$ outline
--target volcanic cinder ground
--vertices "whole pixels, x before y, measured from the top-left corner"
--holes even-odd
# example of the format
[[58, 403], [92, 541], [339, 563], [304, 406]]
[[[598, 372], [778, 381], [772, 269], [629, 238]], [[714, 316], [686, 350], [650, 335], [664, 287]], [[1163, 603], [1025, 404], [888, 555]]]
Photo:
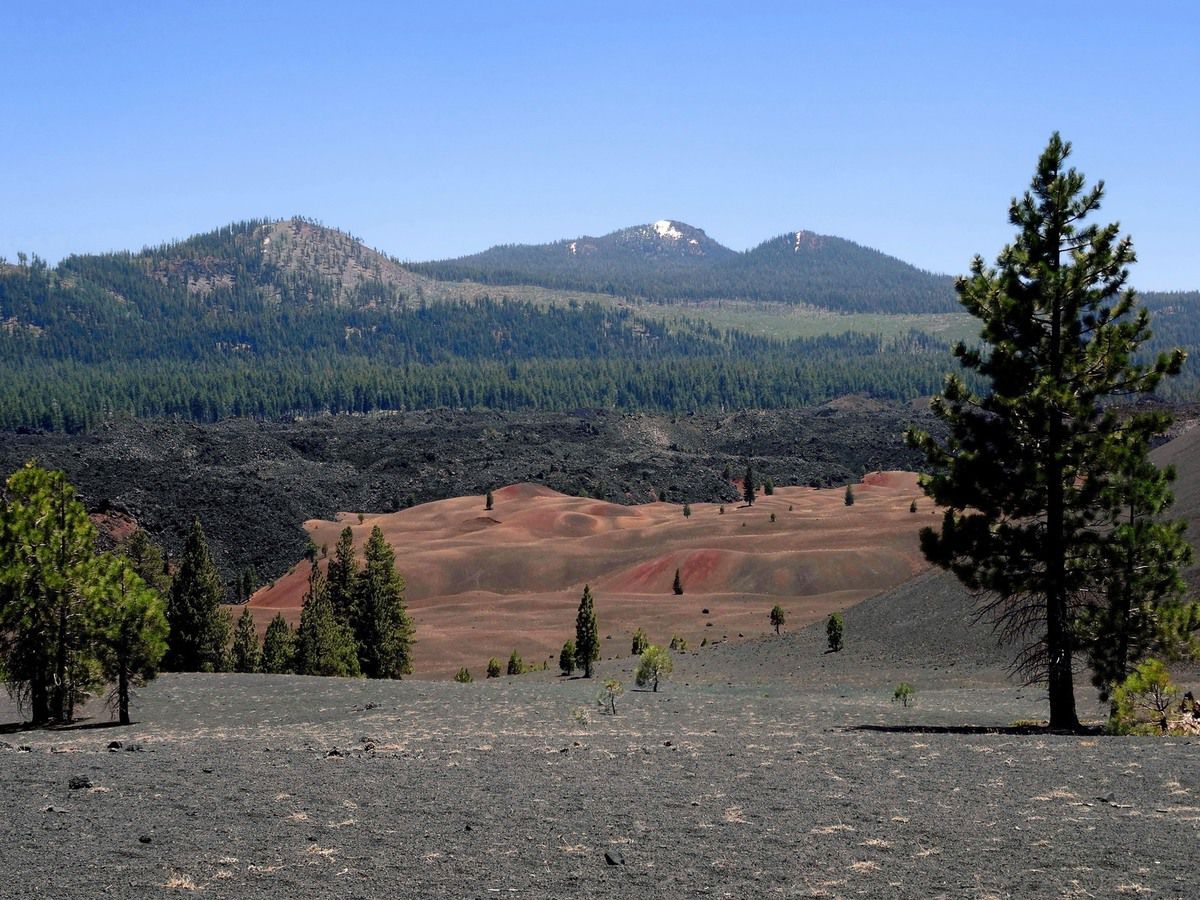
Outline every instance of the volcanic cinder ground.
[[[759, 635], [769, 629], [768, 612], [777, 602], [786, 609], [790, 625], [803, 626], [903, 582], [923, 568], [916, 535], [935, 513], [910, 472], [879, 472], [854, 485], [855, 504], [846, 506], [843, 489], [778, 487], [772, 496], [760, 495], [753, 506], [693, 503], [687, 517], [681, 504], [660, 503], [626, 506], [564, 495], [538, 485], [518, 484], [495, 490], [493, 510], [486, 510], [483, 495], [434, 502], [386, 515], [341, 514], [336, 522], [313, 520], [305, 524], [315, 544], [331, 552], [343, 527], [352, 527], [359, 552], [372, 528], [378, 525], [395, 550], [417, 636], [414, 663], [417, 676], [442, 677], [464, 666], [481, 675], [490, 656], [504, 660], [515, 648], [529, 665], [550, 659], [552, 667], [564, 640], [573, 637], [576, 612], [584, 583], [593, 590], [605, 657], [627, 653], [633, 630], [644, 627], [653, 642], [666, 645], [676, 633], [691, 644]], [[250, 600], [261, 630], [278, 610], [296, 624], [309, 575], [308, 563], [302, 563]], [[685, 594], [677, 597], [672, 589], [675, 570], [680, 571]], [[910, 512], [910, 503], [919, 496], [917, 513]]]

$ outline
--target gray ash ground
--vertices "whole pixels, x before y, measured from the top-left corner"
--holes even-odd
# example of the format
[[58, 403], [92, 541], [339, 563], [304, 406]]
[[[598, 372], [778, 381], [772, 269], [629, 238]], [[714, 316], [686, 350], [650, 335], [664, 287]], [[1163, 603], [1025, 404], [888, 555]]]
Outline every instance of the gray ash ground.
[[121, 421], [84, 435], [0, 433], [0, 478], [34, 457], [43, 465], [64, 470], [92, 510], [114, 509], [131, 515], [171, 552], [179, 552], [194, 515], [205, 525], [216, 560], [228, 579], [252, 566], [264, 583], [285, 571], [304, 554], [306, 518], [332, 518], [337, 511], [389, 512], [410, 504], [471, 494], [518, 482], [536, 482], [572, 495], [582, 492], [618, 503], [644, 503], [663, 491], [671, 502], [736, 501], [738, 487], [721, 477], [726, 465], [738, 479], [749, 459], [759, 476], [783, 484], [835, 485], [858, 480], [866, 470], [915, 468], [920, 457], [903, 446], [901, 435], [908, 423], [930, 425], [929, 412], [854, 397], [806, 410], [751, 411], [720, 415], [656, 415], [587, 410], [574, 413], [435, 411], [366, 416], [332, 416], [283, 424], [234, 418], [209, 426], [169, 421]]
[[[900, 603], [891, 622], [865, 611], [847, 619], [847, 647], [841, 654], [822, 654], [821, 628], [731, 641], [678, 656], [674, 678], [657, 693], [632, 690], [617, 700], [618, 716], [602, 715], [595, 701], [600, 677], [618, 677], [632, 687], [631, 660], [607, 660], [593, 681], [541, 673], [469, 684], [222, 675], [166, 675], [140, 693], [133, 726], [3, 734], [14, 749], [0, 753], [2, 897], [629, 897], [1021, 897], [1196, 896], [1195, 850], [1200, 829], [1200, 776], [1197, 740], [1024, 734], [1011, 723], [1045, 716], [1044, 694], [1006, 682], [994, 651], [951, 606], [930, 612], [945, 638], [931, 659], [932, 640], [880, 652], [909, 616]], [[888, 701], [900, 678], [917, 685], [916, 705], [908, 709]], [[1101, 713], [1081, 688], [1085, 713]]]

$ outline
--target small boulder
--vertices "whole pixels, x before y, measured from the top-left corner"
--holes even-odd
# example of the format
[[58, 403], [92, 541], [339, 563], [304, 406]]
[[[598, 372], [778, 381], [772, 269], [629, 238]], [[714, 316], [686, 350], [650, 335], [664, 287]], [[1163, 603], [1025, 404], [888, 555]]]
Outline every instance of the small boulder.
[[610, 849], [605, 852], [605, 860], [608, 866], [621, 866], [625, 865], [625, 859], [622, 853], [618, 850], [614, 849]]
[[74, 790], [87, 789], [92, 787], [93, 785], [92, 781], [86, 776], [78, 776], [72, 777], [69, 782], [69, 789]]

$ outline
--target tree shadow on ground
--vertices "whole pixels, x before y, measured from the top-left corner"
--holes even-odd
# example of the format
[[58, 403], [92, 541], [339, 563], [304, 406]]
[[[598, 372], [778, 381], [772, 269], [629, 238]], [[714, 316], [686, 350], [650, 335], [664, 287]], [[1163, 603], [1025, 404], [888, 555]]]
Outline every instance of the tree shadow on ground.
[[938, 725], [881, 725], [865, 724], [845, 727], [844, 731], [907, 734], [993, 735], [1057, 735], [1084, 736], [1101, 734], [1102, 730], [1098, 728], [1085, 727], [1078, 730], [1051, 729], [1046, 725], [1021, 724], [1008, 726]]
[[94, 730], [129, 726], [122, 726], [118, 720], [98, 721], [83, 720], [67, 724], [58, 724], [36, 725], [29, 722], [20, 722], [0, 723], [0, 734], [9, 734], [33, 731], [41, 731], [56, 732]]

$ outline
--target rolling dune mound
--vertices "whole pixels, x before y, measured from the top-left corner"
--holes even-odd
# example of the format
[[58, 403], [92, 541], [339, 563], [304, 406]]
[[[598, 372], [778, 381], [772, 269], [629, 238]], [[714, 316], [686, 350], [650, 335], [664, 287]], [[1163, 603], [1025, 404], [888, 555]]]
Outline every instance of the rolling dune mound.
[[[487, 510], [482, 496], [457, 497], [383, 515], [340, 514], [336, 521], [312, 520], [304, 524], [316, 546], [331, 549], [343, 528], [350, 527], [359, 548], [377, 525], [395, 549], [418, 635], [416, 674], [441, 676], [463, 665], [480, 669], [490, 656], [505, 657], [515, 648], [530, 662], [551, 658], [574, 632], [575, 607], [585, 582], [593, 587], [606, 656], [627, 653], [629, 635], [638, 627], [646, 628], [654, 642], [666, 643], [677, 633], [692, 644], [765, 632], [769, 608], [780, 602], [798, 626], [903, 582], [925, 567], [917, 546], [918, 528], [932, 521], [933, 511], [926, 501], [915, 515], [908, 508], [920, 491], [912, 473], [880, 472], [855, 485], [856, 504], [846, 507], [843, 490], [782, 486], [753, 505], [692, 504], [686, 517], [681, 505], [661, 501], [633, 507], [565, 495], [535, 484], [515, 484], [493, 491], [493, 510]], [[277, 610], [295, 623], [307, 586], [309, 564], [301, 562], [250, 601], [262, 628]], [[673, 593], [674, 571], [679, 570], [685, 594]]]

